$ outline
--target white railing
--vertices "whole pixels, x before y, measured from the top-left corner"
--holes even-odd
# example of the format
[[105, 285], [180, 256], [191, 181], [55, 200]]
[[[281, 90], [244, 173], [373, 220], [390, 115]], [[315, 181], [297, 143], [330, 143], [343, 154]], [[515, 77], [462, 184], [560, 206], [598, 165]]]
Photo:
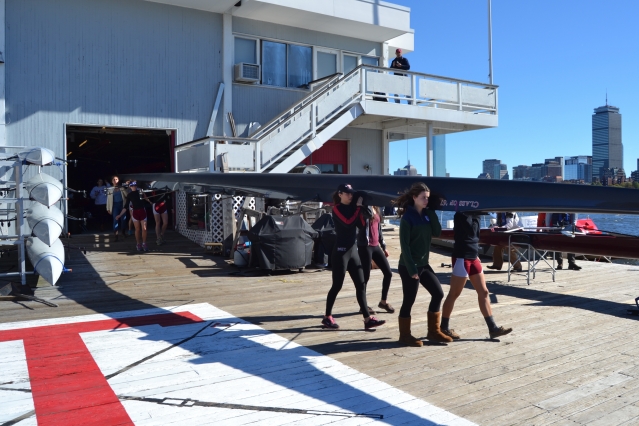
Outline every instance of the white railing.
[[[338, 74], [330, 77], [308, 95], [274, 119], [264, 125], [248, 138], [238, 138], [214, 136], [176, 146], [176, 171], [181, 172], [207, 171], [262, 172], [267, 170], [305, 141], [311, 140], [325, 127], [355, 104], [365, 101], [386, 101], [392, 103], [398, 101], [397, 108], [443, 108], [478, 114], [497, 114], [497, 87], [481, 83], [407, 71], [402, 71], [400, 76], [385, 68], [362, 65], [346, 75]], [[403, 110], [396, 110], [399, 117]]]

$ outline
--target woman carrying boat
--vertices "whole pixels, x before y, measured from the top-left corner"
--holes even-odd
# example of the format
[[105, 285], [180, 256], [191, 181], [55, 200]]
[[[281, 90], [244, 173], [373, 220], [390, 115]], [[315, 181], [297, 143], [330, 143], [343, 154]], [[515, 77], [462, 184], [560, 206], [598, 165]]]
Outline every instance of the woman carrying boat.
[[126, 197], [128, 190], [124, 187], [121, 184], [118, 176], [112, 176], [112, 187], [108, 188], [107, 193], [107, 198], [106, 207], [108, 214], [112, 216], [113, 220], [113, 229], [115, 237], [115, 241], [119, 241], [119, 232], [121, 231], [125, 239], [126, 237], [127, 216], [125, 215], [117, 219], [119, 212], [123, 210], [124, 204], [124, 200]]
[[441, 235], [441, 225], [434, 210], [428, 207], [430, 191], [426, 184], [417, 182], [395, 201], [400, 219], [400, 241], [401, 251], [398, 269], [402, 282], [403, 300], [398, 319], [400, 336], [399, 342], [411, 346], [419, 347], [423, 345], [422, 341], [412, 336], [411, 331], [411, 310], [416, 298], [420, 283], [432, 295], [427, 315], [428, 323], [428, 330], [427, 339], [439, 342], [452, 342], [451, 338], [441, 332], [439, 326], [440, 314], [440, 308], [444, 295], [441, 284], [429, 264], [429, 254], [432, 237]]
[[[364, 215], [360, 216], [361, 220], [364, 221], [364, 230], [358, 231], [357, 245], [358, 243], [358, 253], [361, 260], [366, 287], [369, 281], [372, 263], [374, 261], [383, 274], [382, 289], [382, 294], [378, 307], [385, 310], [390, 313], [394, 313], [395, 309], [387, 302], [387, 298], [392, 276], [392, 272], [387, 259], [389, 255], [384, 240], [382, 231], [380, 209], [374, 205], [372, 208], [372, 217], [369, 219], [364, 219]], [[369, 312], [374, 314], [371, 309], [369, 307]]]
[[454, 217], [454, 244], [452, 258], [453, 269], [450, 284], [450, 289], [443, 306], [443, 313], [441, 327], [443, 333], [456, 340], [461, 337], [454, 330], [449, 328], [449, 320], [453, 310], [455, 302], [461, 293], [468, 278], [477, 293], [479, 307], [489, 329], [489, 334], [492, 339], [511, 333], [512, 328], [505, 328], [496, 324], [492, 313], [486, 281], [478, 255], [480, 226], [479, 215], [471, 213], [457, 212]]
[[353, 203], [353, 196], [355, 192], [350, 184], [341, 184], [333, 195], [334, 206], [332, 212], [336, 236], [331, 258], [332, 268], [332, 286], [327, 296], [325, 316], [322, 320], [322, 325], [327, 328], [338, 330], [339, 326], [332, 317], [332, 309], [337, 296], [343, 285], [346, 272], [347, 270], [355, 286], [357, 300], [364, 319], [366, 330], [382, 325], [386, 322], [369, 315], [366, 297], [365, 282], [360, 259], [358, 254], [356, 241], [358, 228], [363, 230], [365, 221], [362, 220], [361, 215], [364, 219], [372, 217], [369, 209], [363, 206], [363, 197], [358, 197], [357, 202]]
[[124, 206], [120, 214], [116, 216], [116, 220], [125, 215], [128, 206], [135, 229], [135, 235], [137, 246], [137, 251], [142, 251], [147, 252], [148, 248], [146, 243], [147, 233], [147, 214], [143, 200], [137, 187], [137, 181], [132, 181], [129, 185], [131, 191], [127, 194], [124, 202]]

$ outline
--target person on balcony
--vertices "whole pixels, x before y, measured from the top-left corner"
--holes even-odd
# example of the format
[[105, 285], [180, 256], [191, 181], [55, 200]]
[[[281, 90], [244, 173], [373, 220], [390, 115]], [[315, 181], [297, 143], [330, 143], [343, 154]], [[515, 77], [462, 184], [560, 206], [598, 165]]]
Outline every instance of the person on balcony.
[[[396, 51], [396, 57], [391, 61], [390, 68], [397, 70], [406, 70], [404, 71], [410, 70], [410, 65], [408, 59], [402, 56], [402, 50], [398, 48]], [[396, 103], [400, 103], [399, 94], [395, 94], [396, 98], [394, 99]], [[406, 74], [398, 72], [395, 72], [394, 75], [401, 76], [405, 76]]]
[[353, 200], [355, 192], [350, 184], [340, 184], [337, 190], [333, 195], [334, 206], [332, 212], [336, 236], [336, 240], [332, 252], [332, 286], [327, 296], [325, 315], [322, 320], [323, 328], [334, 329], [339, 329], [339, 326], [332, 317], [332, 310], [338, 294], [342, 287], [347, 270], [356, 288], [356, 297], [367, 329], [383, 325], [386, 320], [379, 320], [369, 314], [366, 296], [365, 281], [360, 258], [357, 249], [357, 229], [363, 230], [365, 221], [361, 219], [362, 214], [366, 220], [372, 216], [369, 208], [363, 206], [363, 197], [359, 195], [355, 204]]
[[[496, 220], [496, 226], [492, 228], [492, 231], [498, 231], [510, 230], [521, 227], [520, 220], [516, 212], [498, 212]], [[506, 246], [494, 246], [493, 251], [493, 265], [486, 266], [488, 269], [501, 270], [504, 262], [503, 253]], [[509, 254], [510, 261], [512, 264], [512, 269], [516, 272], [522, 272], [522, 266], [518, 259], [517, 253], [515, 249], [511, 247]]]

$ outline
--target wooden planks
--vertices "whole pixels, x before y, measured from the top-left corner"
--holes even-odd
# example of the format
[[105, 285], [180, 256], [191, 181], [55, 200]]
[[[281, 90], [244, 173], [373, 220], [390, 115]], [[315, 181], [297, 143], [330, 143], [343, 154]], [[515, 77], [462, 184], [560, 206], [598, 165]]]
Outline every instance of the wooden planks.
[[[339, 332], [322, 331], [319, 325], [330, 283], [330, 272], [306, 270], [302, 273], [259, 275], [235, 269], [222, 258], [206, 256], [204, 250], [175, 234], [168, 234], [168, 243], [142, 255], [134, 251], [130, 241], [111, 243], [108, 236], [75, 236], [73, 244], [92, 246], [85, 256], [76, 249], [67, 264], [75, 272], [62, 276], [59, 289], [40, 287], [35, 295], [59, 303], [59, 309], [28, 302], [0, 302], [0, 323], [32, 320], [200, 303], [208, 303], [284, 338], [329, 357], [388, 386], [479, 424], [605, 424], [637, 423], [639, 415], [639, 364], [636, 360], [639, 344], [636, 334], [637, 317], [627, 316], [625, 310], [639, 293], [639, 266], [579, 262], [583, 271], [558, 271], [554, 284], [548, 274], [539, 274], [529, 287], [521, 276], [508, 283], [505, 272], [486, 271], [497, 323], [514, 327], [514, 332], [498, 341], [490, 341], [472, 289], [465, 289], [456, 304], [450, 325], [462, 335], [462, 340], [448, 345], [426, 345], [422, 348], [398, 347], [396, 314], [379, 313], [389, 323], [374, 332], [365, 332], [351, 283], [347, 279], [333, 310], [342, 328]], [[413, 308], [413, 335], [426, 336], [426, 312], [431, 298], [422, 287]], [[431, 263], [446, 292], [451, 270], [438, 265], [451, 262], [445, 249], [431, 252]], [[381, 271], [373, 270], [368, 288], [369, 306], [376, 307], [381, 291]], [[395, 273], [400, 249], [395, 229], [385, 233]], [[388, 300], [399, 310], [402, 297], [400, 276], [394, 275]], [[261, 399], [260, 395], [247, 396], [247, 402]], [[274, 397], [285, 390], [271, 390]], [[134, 407], [144, 402], [127, 401]]]

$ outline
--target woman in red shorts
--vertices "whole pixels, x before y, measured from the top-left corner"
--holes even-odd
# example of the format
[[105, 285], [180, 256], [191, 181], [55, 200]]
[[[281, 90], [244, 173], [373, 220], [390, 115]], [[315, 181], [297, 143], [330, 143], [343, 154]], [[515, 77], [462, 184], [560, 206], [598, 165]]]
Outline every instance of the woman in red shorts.
[[489, 329], [489, 334], [492, 339], [511, 333], [512, 328], [505, 328], [496, 324], [493, 318], [486, 281], [480, 261], [478, 257], [480, 224], [478, 215], [470, 213], [457, 212], [454, 217], [454, 245], [452, 257], [453, 270], [450, 282], [450, 289], [443, 305], [442, 319], [440, 328], [443, 333], [456, 340], [461, 337], [454, 330], [449, 328], [449, 322], [456, 300], [461, 293], [467, 280], [470, 279], [472, 285], [477, 293], [479, 307]]

